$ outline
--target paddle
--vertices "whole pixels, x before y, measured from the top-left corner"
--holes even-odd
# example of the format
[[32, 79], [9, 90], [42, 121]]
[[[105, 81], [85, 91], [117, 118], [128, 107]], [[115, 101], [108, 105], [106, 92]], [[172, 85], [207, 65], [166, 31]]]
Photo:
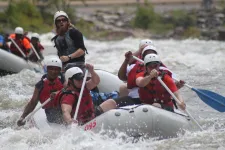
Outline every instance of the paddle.
[[[181, 103], [180, 102], [176, 97], [166, 85], [161, 79], [160, 77], [157, 77], [158, 80], [162, 85], [171, 95], [177, 103]], [[203, 129], [199, 124], [192, 116], [187, 110], [187, 107], [185, 111], [184, 109], [185, 114], [186, 112], [192, 120], [194, 123], [195, 121], [195, 124], [199, 127], [202, 132], [203, 130]], [[220, 143], [217, 141], [216, 141], [218, 145], [222, 148], [225, 148], [220, 144], [222, 143]], [[216, 140], [214, 136], [210, 134], [209, 136], [210, 136], [215, 140]]]
[[39, 59], [40, 61], [41, 59], [37, 52], [32, 43], [30, 43], [31, 46], [33, 51], [37, 57], [38, 59], [38, 62], [41, 66], [42, 67], [44, 68], [43, 64], [40, 62], [39, 63]]
[[[194, 91], [198, 95], [201, 100], [214, 109], [220, 112], [225, 112], [225, 97], [222, 96], [214, 92], [208, 90], [202, 89], [198, 89], [194, 88], [186, 83], [184, 85]], [[174, 80], [179, 81], [179, 80], [174, 77], [173, 78]], [[172, 71], [167, 68], [166, 69], [172, 73]]]
[[10, 36], [9, 38], [20, 52], [24, 58], [25, 59], [26, 59], [26, 55], [24, 53], [16, 43]]
[[[214, 92], [207, 90], [202, 89], [198, 89], [194, 88], [189, 85], [185, 83], [184, 85], [194, 91], [198, 95], [200, 99], [208, 105], [215, 109], [216, 110], [220, 112], [225, 112], [225, 97], [222, 96]], [[174, 80], [179, 81], [178, 79], [174, 78], [173, 78]]]
[[[157, 77], [158, 80], [161, 84], [169, 93], [178, 104], [180, 104], [180, 102], [177, 98], [172, 92], [161, 79], [160, 77]], [[195, 123], [203, 132], [203, 129], [199, 124], [192, 116], [187, 110], [187, 107], [186, 110], [183, 111], [188, 114], [188, 116], [193, 120], [191, 121], [195, 122]]]
[[88, 73], [88, 70], [86, 69], [83, 81], [79, 96], [77, 104], [75, 113], [74, 118], [74, 120], [77, 120], [78, 112], [80, 106], [81, 100], [83, 93], [83, 92], [85, 85]]
[[28, 115], [23, 119], [23, 122], [25, 122], [31, 118], [36, 112], [44, 106], [50, 101], [51, 101], [51, 98], [48, 98], [45, 102], [40, 105], [42, 106], [40, 106], [34, 110]]
[[37, 57], [39, 61], [41, 59], [37, 52], [32, 43], [30, 43], [31, 46], [33, 51]]
[[[201, 100], [211, 107], [220, 112], [225, 112], [225, 97], [222, 96], [214, 92], [207, 90], [202, 89], [198, 89], [194, 88], [189, 85], [185, 83], [184, 85], [191, 89], [192, 90], [198, 95]], [[141, 62], [145, 62], [144, 61], [140, 59], [135, 56], [133, 56], [133, 58]], [[179, 81], [179, 80], [174, 77], [173, 78], [174, 80]], [[166, 68], [168, 71], [173, 72], [171, 71], [170, 70]]]

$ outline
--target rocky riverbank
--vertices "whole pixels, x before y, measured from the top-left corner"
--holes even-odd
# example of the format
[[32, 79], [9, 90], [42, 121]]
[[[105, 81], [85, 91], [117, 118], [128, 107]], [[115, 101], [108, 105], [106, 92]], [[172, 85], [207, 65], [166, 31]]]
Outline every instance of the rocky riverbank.
[[[112, 5], [103, 4], [74, 7], [68, 3], [68, 7], [66, 11], [69, 15], [72, 22], [84, 35], [87, 39], [102, 40], [119, 40], [127, 37], [160, 39], [167, 38], [181, 39], [190, 38], [197, 38], [207, 40], [225, 40], [225, 3], [218, 4], [219, 2], [207, 6], [211, 7], [202, 7], [199, 0], [186, 1], [181, 3], [181, 0], [175, 0], [173, 3], [163, 4], [156, 0], [157, 4], [148, 3], [143, 1], [132, 1], [136, 4], [129, 4], [123, 3], [123, 5], [114, 1]], [[50, 7], [55, 8], [50, 5], [45, 5], [38, 7], [32, 3], [22, 1], [14, 5], [10, 5], [4, 12], [0, 12], [0, 32], [5, 33], [12, 33], [16, 26], [22, 26], [25, 30], [34, 32], [45, 33], [52, 30], [52, 17], [55, 10], [49, 10]], [[175, 1], [179, 1], [179, 3], [175, 3]], [[24, 9], [20, 10], [22, 6]]]
[[[137, 29], [132, 26], [132, 22], [135, 16], [135, 12], [127, 11], [122, 8], [111, 10], [98, 10], [91, 14], [77, 14], [78, 18], [83, 19], [94, 24], [92, 32], [104, 32], [104, 36], [97, 36], [94, 34], [90, 36], [91, 39], [106, 40], [116, 40], [120, 39], [128, 37], [144, 38], [142, 37], [159, 39], [168, 38], [172, 38], [179, 39], [190, 38], [192, 37], [207, 40], [225, 40], [225, 13], [224, 9], [214, 8], [206, 10], [207, 9], [190, 10], [186, 10], [187, 14], [195, 18], [191, 20], [180, 20], [179, 24], [173, 28], [163, 33], [159, 34], [155, 34], [149, 30]], [[161, 14], [162, 17], [165, 23], [170, 23], [174, 18], [170, 13], [166, 12]], [[184, 26], [190, 21], [194, 22], [192, 26], [187, 28]]]

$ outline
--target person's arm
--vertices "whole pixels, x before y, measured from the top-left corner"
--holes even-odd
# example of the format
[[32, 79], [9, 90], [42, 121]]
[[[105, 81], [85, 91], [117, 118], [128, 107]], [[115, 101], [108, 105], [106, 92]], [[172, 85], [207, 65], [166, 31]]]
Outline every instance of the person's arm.
[[138, 87], [146, 87], [144, 86], [148, 85], [149, 81], [150, 82], [152, 78], [149, 74], [148, 76], [142, 77], [140, 77], [136, 78], [136, 83]]
[[78, 48], [75, 52], [71, 54], [71, 59], [77, 58], [85, 54], [85, 52], [86, 48], [84, 44], [83, 37], [82, 33], [78, 30], [76, 29], [72, 29], [69, 34], [74, 43], [76, 48]]
[[[66, 62], [70, 60], [71, 59], [77, 58], [83, 56], [85, 53], [86, 48], [85, 48], [84, 44], [83, 37], [82, 33], [75, 29], [71, 29], [69, 34], [74, 43], [75, 47], [79, 49], [75, 50], [73, 50], [75, 51], [71, 54], [67, 56], [62, 56], [59, 58], [63, 61], [61, 62]], [[70, 55], [70, 59], [69, 57]]]
[[120, 80], [125, 81], [127, 81], [127, 78], [126, 73], [127, 67], [129, 60], [127, 60], [125, 59], [120, 68], [118, 72], [118, 76]]
[[164, 82], [171, 91], [176, 97], [180, 102], [179, 104], [178, 102], [179, 107], [184, 110], [185, 110], [186, 106], [186, 104], [185, 104], [183, 99], [180, 94], [176, 85], [173, 80], [169, 75], [165, 75], [163, 79]]
[[40, 52], [44, 50], [44, 46], [39, 42], [38, 43], [38, 47], [40, 50]]
[[178, 89], [181, 89], [184, 85], [186, 83], [182, 80], [178, 81], [175, 81], [175, 83]]
[[133, 55], [137, 57], [140, 56], [144, 47], [143, 45], [142, 47], [138, 49], [138, 50], [133, 53]]
[[118, 74], [119, 79], [123, 81], [127, 81], [127, 77], [126, 74], [127, 70], [127, 66], [132, 55], [132, 53], [133, 52], [129, 51], [125, 53], [125, 59], [120, 68]]
[[[133, 53], [133, 55], [137, 57], [140, 56], [141, 56], [143, 49], [148, 45], [144, 45], [140, 47], [139, 50], [138, 50]], [[129, 63], [131, 63], [136, 60], [132, 58], [133, 59], [130, 59]]]
[[80, 57], [85, 54], [84, 50], [80, 48], [79, 49], [74, 52], [75, 53], [70, 54], [71, 58], [72, 59]]
[[73, 119], [71, 115], [71, 114], [73, 107], [74, 104], [77, 100], [78, 99], [73, 96], [75, 95], [69, 94], [67, 95], [63, 95], [61, 99], [61, 106], [63, 118], [64, 122], [68, 125], [72, 123]]
[[79, 48], [83, 50], [84, 51], [86, 51], [86, 48], [84, 44], [83, 35], [80, 31], [76, 29], [71, 29], [69, 34], [75, 45], [75, 47], [79, 49]]
[[85, 54], [85, 52], [80, 48], [73, 53], [67, 56], [60, 56], [60, 60], [63, 62], [66, 62], [72, 59], [77, 58]]
[[186, 106], [186, 105], [184, 101], [179, 92], [180, 91], [177, 91], [173, 93], [177, 98], [180, 102], [180, 104], [178, 104], [179, 106], [182, 110], [185, 110]]
[[92, 65], [88, 64], [86, 64], [86, 68], [87, 68], [91, 75], [91, 79], [86, 82], [86, 87], [88, 90], [92, 90], [94, 88], [98, 85], [100, 81], [100, 77], [98, 75], [94, 70], [94, 67]]
[[34, 110], [38, 102], [38, 100], [39, 90], [36, 88], [35, 87], [32, 98], [31, 99], [27, 105], [26, 105], [23, 113], [17, 123], [19, 127], [20, 126], [25, 124], [26, 123], [22, 122], [24, 118]]
[[72, 106], [67, 104], [61, 104], [62, 113], [63, 115], [63, 119], [66, 124], [71, 124], [73, 120], [71, 116]]
[[152, 78], [154, 78], [158, 76], [158, 71], [154, 69], [149, 73], [151, 74], [148, 75], [143, 77], [144, 72], [141, 73], [137, 75], [136, 82], [137, 86], [141, 87], [145, 87], [150, 82]]
[[24, 118], [30, 113], [34, 110], [39, 100], [38, 101], [39, 90], [36, 88], [35, 87], [33, 95], [31, 99], [28, 104], [27, 104], [23, 113], [21, 116], [23, 118]]

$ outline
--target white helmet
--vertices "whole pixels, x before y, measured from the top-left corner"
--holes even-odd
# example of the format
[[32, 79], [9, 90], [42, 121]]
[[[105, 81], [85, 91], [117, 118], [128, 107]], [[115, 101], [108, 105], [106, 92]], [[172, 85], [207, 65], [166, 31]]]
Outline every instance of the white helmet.
[[60, 59], [58, 58], [49, 58], [51, 59], [47, 60], [46, 64], [47, 68], [49, 66], [53, 66], [62, 68], [62, 63]]
[[73, 67], [69, 69], [65, 72], [65, 78], [67, 82], [68, 80], [68, 79], [72, 77], [76, 74], [81, 73], [83, 74], [83, 71], [78, 67]]
[[68, 15], [63, 11], [57, 11], [54, 16], [54, 24], [56, 20], [59, 16], [63, 16], [67, 18], [68, 19], [69, 19]]
[[22, 27], [16, 27], [15, 30], [15, 34], [22, 34], [20, 35], [24, 34], [24, 31]]
[[157, 55], [158, 53], [156, 47], [152, 45], [149, 45], [147, 46], [143, 49], [142, 54], [143, 55], [145, 51], [152, 50], [156, 52]]
[[146, 63], [155, 62], [161, 62], [159, 56], [155, 54], [149, 54], [145, 56], [144, 61], [144, 65], [148, 64]]
[[39, 34], [37, 33], [33, 33], [31, 39], [32, 37], [35, 38], [39, 39]]
[[142, 40], [141, 40], [139, 44], [139, 48], [140, 48], [144, 45], [152, 45], [154, 43], [149, 39], [144, 39]]

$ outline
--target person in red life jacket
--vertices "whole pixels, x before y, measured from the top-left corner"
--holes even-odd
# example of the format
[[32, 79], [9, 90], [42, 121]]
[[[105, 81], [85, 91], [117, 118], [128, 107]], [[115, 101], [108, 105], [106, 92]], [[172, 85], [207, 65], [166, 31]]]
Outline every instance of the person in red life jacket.
[[136, 80], [136, 86], [137, 84], [140, 88], [139, 89], [139, 93], [140, 99], [142, 103], [151, 104], [151, 105], [172, 111], [174, 110], [174, 107], [171, 96], [167, 91], [161, 84], [157, 79], [158, 75], [162, 77], [162, 80], [177, 98], [180, 102], [179, 107], [184, 110], [186, 106], [180, 94], [179, 93], [178, 89], [171, 76], [171, 74], [167, 74], [167, 73], [161, 70], [159, 70], [160, 64], [161, 66], [161, 61], [158, 55], [154, 54], [147, 54], [144, 59], [145, 71], [138, 74], [137, 73]]
[[[148, 39], [145, 39], [141, 40], [139, 44], [139, 48], [136, 52], [132, 53], [130, 51], [125, 54], [125, 55], [129, 55], [129, 57], [126, 57], [126, 58], [122, 64], [119, 70], [118, 75], [119, 79], [121, 79], [123, 81], [127, 81], [127, 73], [128, 75], [127, 71], [128, 73], [134, 66], [133, 64], [139, 63], [139, 62], [132, 58], [132, 54], [133, 55], [141, 59], [142, 59], [142, 52], [145, 47], [151, 45], [153, 46], [153, 44], [152, 40]], [[127, 86], [127, 84], [124, 84], [120, 86], [119, 92], [121, 97], [124, 96], [128, 96], [130, 92], [130, 90]], [[138, 93], [137, 91], [136, 93]]]
[[[139, 97], [138, 94], [134, 94], [137, 93], [138, 93], [137, 90], [138, 89], [133, 87], [137, 87], [135, 82], [136, 76], [136, 74], [144, 70], [142, 69], [144, 68], [142, 63], [132, 58], [132, 55], [137, 57], [143, 60], [144, 56], [148, 55], [146, 54], [154, 53], [158, 55], [158, 52], [152, 41], [149, 39], [143, 39], [142, 41], [141, 39], [139, 46], [139, 50], [133, 53], [129, 52], [128, 52], [125, 54], [126, 58], [120, 68], [118, 74], [119, 79], [126, 82], [127, 80], [127, 84], [121, 85], [119, 90], [120, 96], [128, 96], [132, 93], [133, 94], [137, 96], [135, 97]], [[178, 82], [176, 82], [176, 84], [179, 88], [179, 89], [183, 87], [185, 82], [181, 80]], [[167, 69], [168, 70], [166, 66], [162, 63], [161, 64], [161, 68]], [[152, 50], [152, 52], [150, 51], [148, 50]], [[128, 56], [128, 57], [126, 56], [127, 54]]]
[[[61, 106], [63, 117], [65, 124], [71, 124], [73, 121], [74, 113], [75, 113], [78, 100], [81, 88], [83, 81], [84, 74], [82, 70], [80, 68], [76, 67], [72, 67], [65, 72], [65, 78], [67, 82], [68, 80], [67, 88], [66, 88], [59, 93], [55, 97]], [[91, 95], [90, 96], [90, 91], [98, 85], [100, 81], [100, 79], [96, 72], [95, 73], [94, 68], [91, 64], [86, 64], [86, 67], [92, 76], [90, 80], [86, 81], [80, 104], [77, 119], [79, 125], [83, 124], [89, 121], [95, 117], [95, 113], [94, 106]]]
[[[46, 62], [47, 70], [47, 74], [43, 75], [41, 79], [35, 86], [35, 87], [32, 98], [26, 106], [24, 111], [20, 118], [17, 122], [17, 125], [20, 126], [24, 125], [26, 123], [22, 121], [27, 115], [33, 111], [36, 106], [38, 102], [43, 103], [48, 99], [50, 98], [51, 94], [55, 95], [53, 93], [62, 89], [63, 88], [63, 84], [65, 80], [63, 76], [60, 72], [62, 67], [62, 63], [60, 59], [56, 58], [51, 58]], [[54, 100], [52, 100], [42, 107], [45, 111], [46, 115], [48, 121], [54, 123], [62, 122], [62, 118], [60, 118], [61, 114], [61, 110], [59, 110], [56, 106], [55, 108], [55, 104]]]
[[[128, 95], [125, 95], [121, 96], [120, 94], [120, 97], [115, 99], [109, 99], [105, 101], [96, 108], [96, 114], [97, 116], [111, 109], [118, 108], [116, 107], [121, 107], [129, 105], [141, 104], [138, 91], [139, 87], [137, 86], [135, 81], [136, 79], [136, 75], [139, 73], [144, 71], [144, 67], [143, 63], [137, 61], [135, 64], [128, 65], [128, 63], [132, 58], [132, 52], [128, 51], [125, 55], [125, 59], [124, 62], [120, 68], [119, 71], [118, 75], [121, 80], [121, 78], [125, 81], [127, 81], [127, 86], [129, 89]], [[153, 53], [155, 54], [159, 54], [158, 53], [155, 46], [149, 45], [144, 48], [142, 52], [142, 57], [140, 58], [144, 58], [145, 55]], [[124, 77], [119, 76], [122, 74], [126, 74], [125, 75]]]
[[79, 62], [84, 63], [85, 61], [85, 50], [87, 54], [87, 52], [86, 47], [85, 47], [82, 33], [72, 25], [68, 16], [64, 11], [57, 11], [54, 16], [54, 22], [56, 29], [56, 36], [52, 38], [52, 41], [54, 41], [56, 49], [57, 49], [59, 58], [60, 58], [63, 63], [63, 70], [64, 68], [69, 63], [75, 63]]
[[39, 35], [38, 33], [33, 33], [31, 37], [31, 43], [36, 51], [38, 55], [40, 58], [40, 60], [38, 60], [38, 58], [33, 50], [31, 52], [29, 55], [31, 56], [29, 56], [29, 60], [30, 60], [34, 62], [41, 61], [44, 59], [42, 52], [43, 54], [44, 47], [41, 45]]
[[17, 44], [17, 46], [13, 43], [13, 41], [10, 45], [10, 49], [12, 53], [20, 57], [24, 57], [23, 56], [19, 50], [18, 49], [18, 48], [16, 47], [18, 46], [23, 52], [26, 56], [28, 55], [31, 49], [31, 47], [29, 39], [23, 35], [24, 33], [24, 32], [23, 28], [19, 27], [16, 27], [15, 30], [15, 35], [13, 34], [10, 35], [10, 39], [11, 37], [15, 42]]

